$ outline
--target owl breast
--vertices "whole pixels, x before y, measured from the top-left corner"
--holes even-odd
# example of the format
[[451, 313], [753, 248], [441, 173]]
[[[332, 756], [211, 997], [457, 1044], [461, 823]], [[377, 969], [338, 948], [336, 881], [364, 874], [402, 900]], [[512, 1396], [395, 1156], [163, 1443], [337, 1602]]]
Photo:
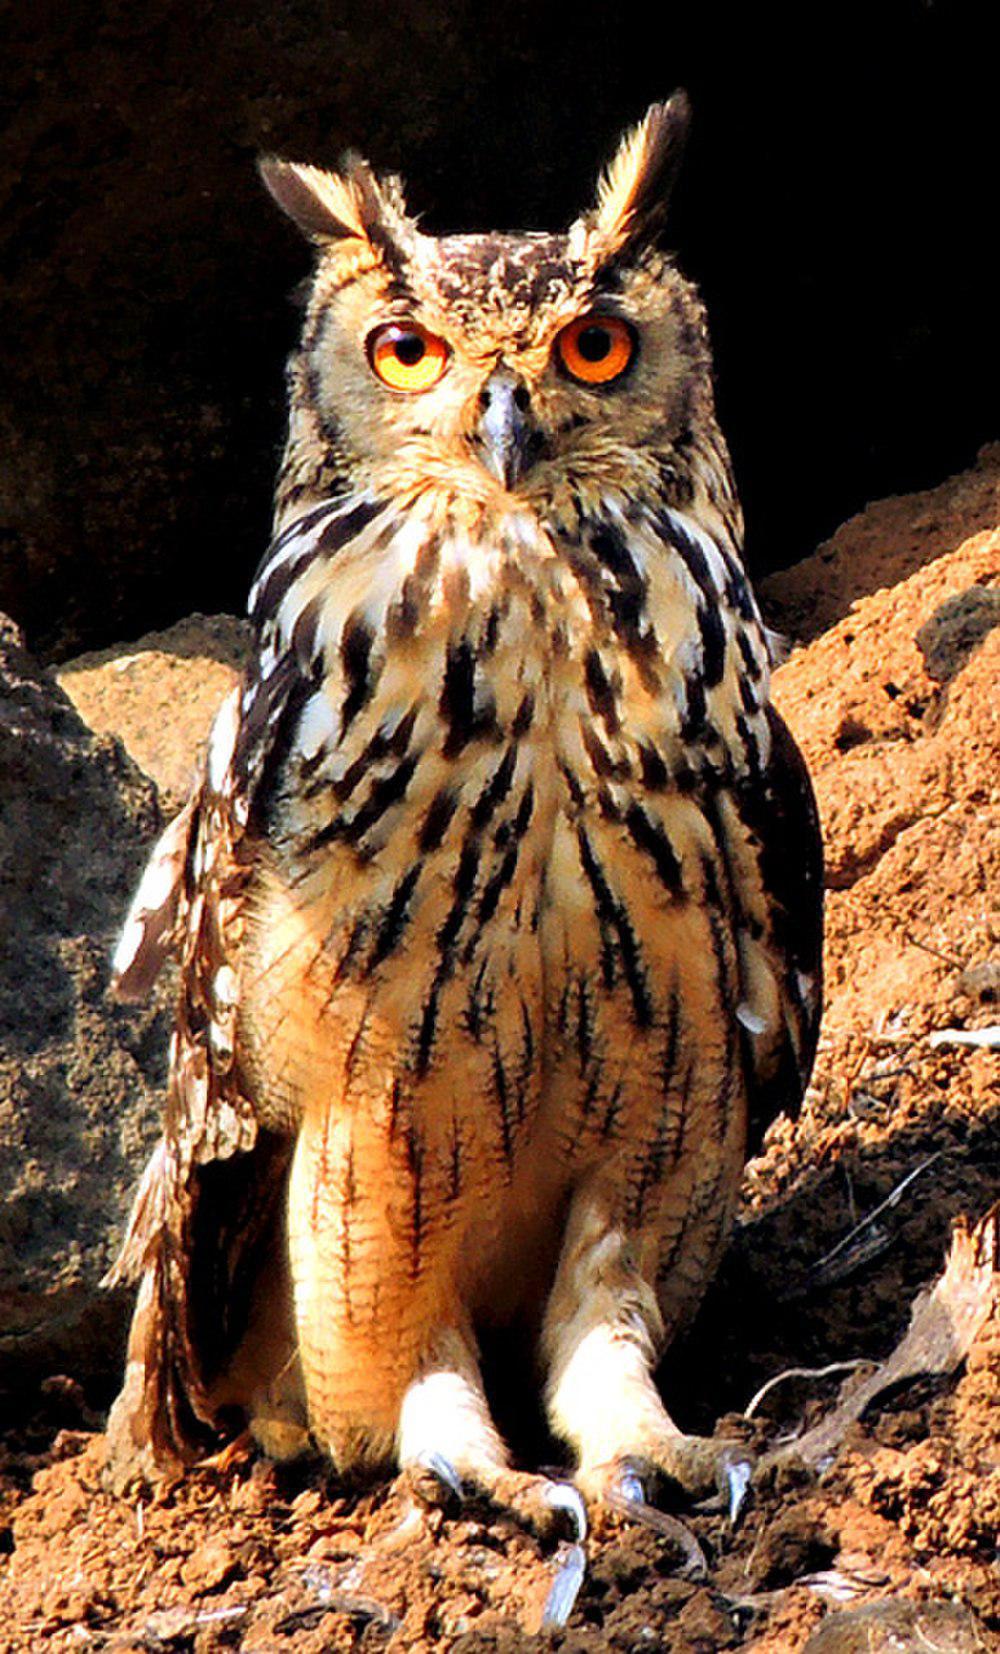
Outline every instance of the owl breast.
[[738, 1084], [735, 1024], [717, 1013], [723, 992], [736, 1004], [737, 938], [720, 907], [715, 840], [698, 792], [747, 761], [736, 719], [750, 748], [767, 737], [732, 706], [740, 634], [721, 628], [706, 681], [701, 589], [679, 552], [667, 557], [652, 523], [607, 503], [599, 523], [550, 524], [526, 509], [440, 520], [425, 503], [397, 518], [373, 509], [363, 528], [334, 509], [280, 541], [257, 586], [276, 621], [261, 643], [262, 681], [249, 687], [244, 723], [291, 658], [295, 674], [257, 828], [264, 841], [252, 885], [241, 988], [242, 1046], [259, 1116], [276, 1127], [313, 1126], [325, 1187], [339, 1189], [345, 1255], [372, 1272], [388, 1247], [406, 1252], [413, 1277], [435, 1274], [429, 1252], [451, 1252], [449, 1268], [474, 1270], [495, 1310], [504, 1296], [496, 1252], [513, 1252], [506, 1274], [515, 1297], [570, 1185], [625, 1155], [638, 1166], [654, 1139], [642, 1187], [617, 1163], [613, 1178], [633, 1205], [655, 1196], [653, 1167], [704, 1133], [703, 1174], [735, 1151], [726, 1099]]

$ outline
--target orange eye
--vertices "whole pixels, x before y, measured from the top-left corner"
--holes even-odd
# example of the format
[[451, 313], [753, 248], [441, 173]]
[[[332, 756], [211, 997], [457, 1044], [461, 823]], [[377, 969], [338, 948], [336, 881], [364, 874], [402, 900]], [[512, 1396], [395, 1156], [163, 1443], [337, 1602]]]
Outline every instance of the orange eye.
[[563, 329], [555, 341], [560, 364], [572, 378], [589, 385], [604, 385], [618, 378], [633, 359], [636, 348], [635, 335], [627, 323], [615, 316], [592, 313], [576, 320]]
[[447, 367], [450, 351], [445, 341], [414, 322], [387, 323], [377, 329], [369, 338], [367, 347], [370, 363], [377, 376], [393, 390], [408, 392], [426, 391], [439, 380]]

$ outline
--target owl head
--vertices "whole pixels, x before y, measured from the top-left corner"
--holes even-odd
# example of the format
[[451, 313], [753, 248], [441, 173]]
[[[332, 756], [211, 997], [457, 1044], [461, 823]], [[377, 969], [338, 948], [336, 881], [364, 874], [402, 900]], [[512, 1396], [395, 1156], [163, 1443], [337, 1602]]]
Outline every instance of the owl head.
[[653, 461], [683, 447], [687, 433], [711, 415], [710, 362], [702, 309], [694, 290], [657, 246], [667, 201], [680, 159], [689, 119], [688, 98], [678, 92], [628, 133], [598, 181], [595, 202], [563, 233], [428, 235], [408, 212], [399, 179], [376, 176], [362, 159], [349, 159], [338, 173], [270, 158], [260, 164], [270, 194], [315, 245], [318, 255], [301, 348], [293, 367], [292, 440], [320, 445], [335, 469], [355, 482], [387, 466], [479, 496], [491, 490], [531, 495], [566, 477], [583, 483], [590, 474]]

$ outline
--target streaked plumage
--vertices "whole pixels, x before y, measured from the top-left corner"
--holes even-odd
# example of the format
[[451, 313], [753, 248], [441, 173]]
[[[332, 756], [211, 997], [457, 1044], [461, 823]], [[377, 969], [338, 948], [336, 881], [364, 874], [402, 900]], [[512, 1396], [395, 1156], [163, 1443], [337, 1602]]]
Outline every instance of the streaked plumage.
[[[290, 366], [290, 433], [278, 485], [275, 536], [250, 593], [256, 648], [243, 688], [219, 713], [203, 780], [151, 863], [116, 960], [122, 993], [143, 991], [172, 946], [182, 967], [166, 1123], [136, 1203], [118, 1272], [141, 1278], [125, 1385], [109, 1430], [118, 1471], [192, 1458], [240, 1416], [277, 1455], [314, 1442], [337, 1464], [445, 1456], [465, 1478], [503, 1497], [532, 1499], [534, 1483], [511, 1473], [479, 1382], [475, 1329], [484, 1322], [528, 1326], [537, 1340], [551, 1421], [577, 1455], [582, 1486], [598, 1496], [636, 1458], [695, 1488], [712, 1474], [713, 1452], [671, 1425], [649, 1373], [710, 1280], [733, 1212], [745, 1155], [777, 1110], [797, 1107], [811, 1061], [818, 1013], [820, 856], [812, 792], [791, 739], [768, 703], [768, 643], [740, 562], [741, 516], [712, 401], [709, 352], [700, 300], [655, 242], [687, 119], [685, 102], [652, 108], [602, 179], [596, 207], [562, 235], [425, 237], [406, 214], [400, 187], [354, 161], [341, 176], [267, 162], [268, 187], [319, 246], [302, 346]], [[379, 348], [397, 377], [440, 375], [417, 392], [381, 382]]]

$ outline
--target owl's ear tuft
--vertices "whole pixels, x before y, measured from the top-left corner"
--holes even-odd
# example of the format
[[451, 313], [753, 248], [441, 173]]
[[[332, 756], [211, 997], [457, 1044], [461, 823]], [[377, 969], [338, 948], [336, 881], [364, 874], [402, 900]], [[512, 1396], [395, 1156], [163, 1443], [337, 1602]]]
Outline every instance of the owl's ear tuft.
[[406, 216], [401, 181], [393, 176], [378, 180], [366, 162], [353, 155], [344, 158], [343, 171], [335, 173], [312, 166], [266, 157], [257, 162], [260, 175], [272, 198], [310, 240], [322, 245], [348, 240], [366, 242], [384, 252], [404, 239], [412, 225]]
[[309, 239], [320, 242], [350, 238], [363, 238], [365, 234], [358, 195], [350, 178], [312, 166], [289, 162], [271, 156], [258, 160], [258, 169], [263, 182], [276, 203]]
[[683, 154], [690, 118], [690, 103], [686, 92], [677, 90], [666, 103], [653, 104], [640, 124], [624, 135], [617, 152], [599, 180], [597, 204], [584, 221], [589, 234], [597, 239], [609, 255], [630, 245], [651, 240], [659, 230]]

